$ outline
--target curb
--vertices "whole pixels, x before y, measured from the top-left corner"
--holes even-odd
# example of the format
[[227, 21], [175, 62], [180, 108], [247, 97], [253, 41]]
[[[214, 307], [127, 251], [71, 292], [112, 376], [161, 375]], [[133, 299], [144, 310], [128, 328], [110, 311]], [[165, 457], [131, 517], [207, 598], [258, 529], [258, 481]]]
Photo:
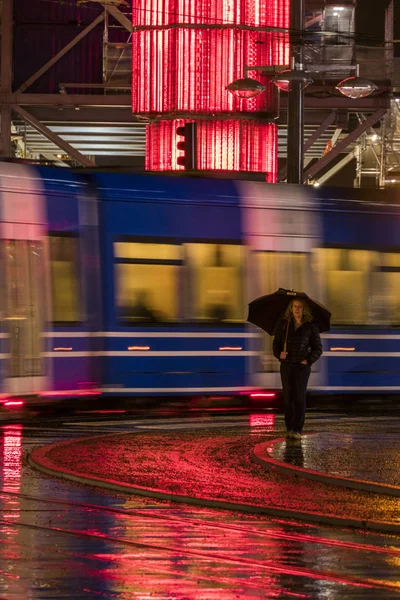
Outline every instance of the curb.
[[[333, 515], [303, 511], [297, 511], [283, 508], [232, 502], [217, 499], [178, 495], [160, 490], [132, 484], [122, 484], [116, 480], [104, 479], [95, 476], [89, 477], [70, 470], [63, 470], [49, 460], [46, 455], [49, 450], [57, 446], [73, 444], [76, 440], [52, 444], [35, 450], [28, 456], [28, 461], [31, 466], [49, 475], [59, 477], [82, 484], [94, 486], [116, 491], [152, 498], [197, 506], [256, 514], [262, 514], [277, 518], [292, 519], [344, 528], [352, 528], [391, 534], [400, 534], [400, 524], [380, 521], [374, 521], [337, 517]], [[109, 437], [109, 435], [95, 437]]]
[[[344, 487], [355, 490], [359, 490], [368, 492], [400, 497], [400, 487], [392, 485], [378, 483], [346, 477], [338, 475], [330, 475], [322, 472], [295, 466], [278, 460], [273, 458], [270, 454], [274, 445], [284, 442], [286, 438], [278, 438], [256, 445], [253, 450], [252, 455], [252, 461], [263, 466], [268, 466], [282, 473], [306, 478], [328, 484]], [[317, 434], [307, 434], [308, 436]]]

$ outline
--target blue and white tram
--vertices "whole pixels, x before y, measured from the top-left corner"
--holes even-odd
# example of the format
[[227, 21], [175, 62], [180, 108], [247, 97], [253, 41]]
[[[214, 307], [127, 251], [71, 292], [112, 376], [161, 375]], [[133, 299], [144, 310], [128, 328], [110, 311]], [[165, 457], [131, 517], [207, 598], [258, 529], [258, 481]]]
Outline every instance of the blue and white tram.
[[245, 322], [249, 300], [282, 287], [304, 290], [333, 310], [332, 330], [323, 336], [325, 352], [313, 371], [309, 389], [317, 393], [397, 393], [400, 389], [399, 349], [400, 335], [400, 210], [397, 192], [277, 185], [254, 182], [108, 173], [79, 174], [71, 171], [0, 163], [0, 219], [2, 288], [0, 346], [0, 399], [5, 403], [23, 395], [50, 399], [89, 396], [207, 396], [214, 398], [243, 394], [268, 397], [280, 390], [279, 367], [271, 352], [271, 338]]
[[[400, 245], [398, 236], [400, 213], [396, 192], [315, 188], [306, 186], [269, 185], [258, 182], [171, 178], [167, 177], [98, 174], [95, 180], [101, 211], [102, 272], [104, 291], [104, 351], [106, 370], [102, 382], [104, 392], [111, 394], [199, 394], [206, 395], [268, 393], [280, 389], [278, 365], [271, 352], [271, 339], [244, 322], [248, 300], [281, 287], [306, 290], [331, 308], [333, 315], [333, 330], [324, 336], [324, 354], [313, 370], [310, 389], [318, 393], [397, 392], [400, 386], [400, 371], [397, 367], [398, 345], [397, 327], [400, 323]], [[144, 312], [143, 302], [151, 313]]]

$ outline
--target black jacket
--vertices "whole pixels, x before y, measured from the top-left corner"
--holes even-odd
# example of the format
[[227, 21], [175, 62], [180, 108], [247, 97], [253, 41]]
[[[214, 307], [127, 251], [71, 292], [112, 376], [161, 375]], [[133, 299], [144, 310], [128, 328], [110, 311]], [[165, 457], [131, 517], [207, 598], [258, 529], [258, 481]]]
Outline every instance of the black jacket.
[[[295, 332], [292, 318], [289, 323], [289, 328], [287, 342], [287, 349], [288, 355], [284, 362], [295, 363], [299, 363], [306, 359], [309, 366], [317, 361], [322, 353], [322, 344], [318, 328], [313, 322], [304, 322]], [[278, 360], [282, 351], [283, 351], [287, 325], [287, 320], [283, 320], [277, 325], [275, 336], [273, 342], [273, 353]]]

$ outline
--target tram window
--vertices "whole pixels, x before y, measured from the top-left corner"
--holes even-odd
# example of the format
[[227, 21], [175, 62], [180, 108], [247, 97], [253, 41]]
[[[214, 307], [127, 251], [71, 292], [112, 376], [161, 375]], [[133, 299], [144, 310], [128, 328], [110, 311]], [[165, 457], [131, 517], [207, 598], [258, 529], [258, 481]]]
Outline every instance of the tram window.
[[188, 317], [201, 321], [241, 322], [245, 319], [243, 295], [243, 272], [244, 250], [242, 246], [230, 244], [198, 243], [189, 243], [185, 245], [187, 262], [191, 286], [191, 300]]
[[306, 287], [307, 257], [306, 253], [280, 252], [256, 252], [257, 262], [257, 278], [260, 283], [260, 295], [272, 293], [280, 287], [288, 289], [294, 289], [300, 291], [304, 291]]
[[157, 260], [161, 261], [176, 260], [181, 261], [181, 246], [177, 245], [133, 242], [115, 242], [114, 247], [114, 254], [116, 258], [123, 259], [129, 259], [138, 260], [142, 259], [147, 260]]
[[369, 324], [371, 320], [369, 312], [370, 275], [373, 271], [378, 259], [378, 253], [374, 251], [347, 249], [326, 248], [317, 250], [320, 272], [325, 282], [327, 295], [326, 303], [332, 313], [331, 324], [338, 325]]
[[377, 325], [396, 326], [400, 326], [400, 253], [379, 253], [379, 257], [371, 276], [370, 291], [368, 297], [368, 307], [371, 321]]
[[180, 245], [133, 242], [115, 242], [114, 247], [116, 282], [116, 301], [119, 317], [124, 323], [157, 322], [172, 322], [178, 320], [180, 312], [180, 305], [179, 290], [182, 249]]
[[56, 323], [64, 323], [79, 322], [81, 319], [78, 278], [78, 240], [76, 237], [49, 235], [49, 244], [51, 279], [53, 320]]

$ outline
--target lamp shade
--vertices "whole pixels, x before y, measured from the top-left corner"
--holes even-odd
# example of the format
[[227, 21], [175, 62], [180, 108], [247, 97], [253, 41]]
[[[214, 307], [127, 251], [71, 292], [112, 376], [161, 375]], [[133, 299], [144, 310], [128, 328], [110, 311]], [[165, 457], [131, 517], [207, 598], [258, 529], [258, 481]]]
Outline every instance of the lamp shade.
[[236, 96], [244, 99], [248, 98], [252, 98], [258, 95], [266, 89], [264, 85], [258, 81], [251, 78], [241, 78], [229, 84], [226, 89]]
[[294, 82], [300, 82], [304, 89], [314, 81], [304, 70], [286, 70], [272, 77], [273, 83], [282, 91], [289, 92], [291, 89]]
[[378, 86], [374, 83], [366, 79], [359, 77], [349, 77], [338, 84], [335, 88], [339, 91], [345, 96], [353, 99], [357, 99], [366, 97], [378, 89]]

